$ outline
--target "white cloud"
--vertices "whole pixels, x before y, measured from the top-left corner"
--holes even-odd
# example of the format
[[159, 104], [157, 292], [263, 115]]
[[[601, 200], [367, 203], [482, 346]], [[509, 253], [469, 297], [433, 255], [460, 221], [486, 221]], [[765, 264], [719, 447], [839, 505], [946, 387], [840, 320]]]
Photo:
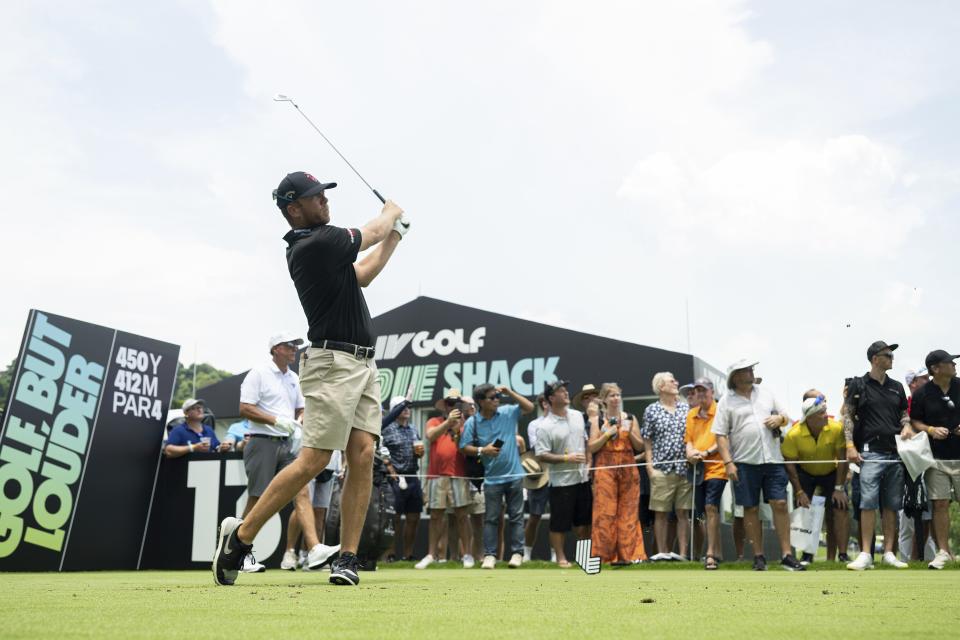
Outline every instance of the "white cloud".
[[[201, 359], [238, 371], [262, 356], [262, 337], [284, 327], [301, 332], [304, 318], [282, 262], [284, 226], [268, 196], [284, 172], [302, 167], [341, 181], [332, 204], [336, 223], [361, 224], [378, 210], [374, 199], [290, 107], [269, 101], [276, 91], [290, 94], [376, 186], [405, 206], [416, 224], [389, 267], [366, 293], [374, 315], [422, 294], [679, 351], [686, 348], [685, 298], [689, 300], [693, 350], [718, 367], [748, 352], [761, 356], [766, 380], [794, 392], [818, 384], [833, 392], [838, 379], [863, 367], [863, 348], [879, 336], [902, 341], [901, 361], [914, 366], [928, 344], [943, 346], [951, 339], [939, 318], [958, 317], [952, 259], [924, 251], [926, 236], [954, 237], [960, 230], [948, 204], [957, 192], [956, 142], [946, 135], [955, 118], [955, 30], [931, 8], [913, 16], [871, 5], [800, 7], [736, 0], [657, 3], [493, 2], [344, 3], [215, 1], [206, 6], [176, 1], [145, 6], [111, 2], [77, 8], [19, 3], [0, 22], [0, 82], [29, 97], [0, 103], [1, 128], [0, 193], [6, 194], [0, 245], [0, 270], [8, 275], [0, 321], [0, 359], [15, 352], [27, 308], [34, 306], [182, 343], [188, 360], [197, 342]], [[733, 313], [731, 302], [747, 284], [765, 291], [760, 305]], [[851, 282], [850, 271], [867, 264], [871, 275]], [[544, 288], [544, 272], [561, 273], [555, 288]]]
[[[911, 189], [917, 177], [902, 168], [897, 152], [862, 135], [847, 135], [820, 141], [789, 140], [752, 148], [729, 151], [713, 163], [703, 167], [688, 157], [660, 152], [640, 160], [623, 182], [617, 194], [636, 204], [643, 223], [653, 223], [683, 235], [697, 229], [709, 229], [715, 250], [748, 249], [758, 254], [801, 250], [806, 254], [829, 254], [842, 249], [847, 255], [864, 255], [876, 251], [866, 234], [882, 239], [886, 250], [896, 250], [906, 239], [909, 232], [924, 223], [924, 212], [917, 207]], [[660, 239], [667, 242], [672, 234], [661, 234]]]

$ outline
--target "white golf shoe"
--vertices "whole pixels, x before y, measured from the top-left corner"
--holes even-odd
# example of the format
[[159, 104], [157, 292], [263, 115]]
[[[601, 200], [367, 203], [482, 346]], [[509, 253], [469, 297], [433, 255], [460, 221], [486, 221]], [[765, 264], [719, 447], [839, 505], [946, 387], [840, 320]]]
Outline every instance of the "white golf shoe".
[[435, 558], [431, 554], [427, 554], [417, 563], [414, 566], [415, 569], [426, 569], [427, 567], [435, 562]]
[[307, 567], [311, 570], [318, 570], [328, 562], [340, 549], [340, 545], [329, 546], [319, 543], [308, 552], [307, 559]]
[[259, 573], [267, 571], [265, 565], [256, 561], [256, 559], [252, 553], [248, 553], [244, 558], [241, 571], [245, 573]]
[[847, 569], [857, 571], [861, 571], [875, 568], [871, 554], [864, 552], [860, 552], [855, 560], [846, 565]]
[[928, 568], [937, 570], [942, 569], [952, 560], [951, 555], [946, 550], [940, 549], [935, 555], [934, 559], [928, 564]]
[[894, 553], [890, 551], [885, 552], [882, 558], [882, 564], [896, 568], [901, 569], [908, 568], [908, 564], [898, 559]]

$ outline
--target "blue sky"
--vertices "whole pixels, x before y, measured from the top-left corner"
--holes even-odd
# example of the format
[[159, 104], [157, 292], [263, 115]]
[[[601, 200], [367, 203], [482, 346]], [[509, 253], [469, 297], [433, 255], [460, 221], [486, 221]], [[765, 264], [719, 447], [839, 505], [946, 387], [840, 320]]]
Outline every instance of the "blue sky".
[[262, 357], [264, 338], [279, 329], [306, 330], [283, 260], [284, 224], [269, 195], [285, 172], [303, 168], [342, 185], [330, 197], [335, 223], [360, 225], [379, 211], [375, 199], [291, 109], [270, 99], [277, 91], [293, 96], [375, 186], [406, 209], [415, 226], [388, 269], [366, 293], [374, 315], [422, 294], [682, 352], [687, 349], [686, 303], [693, 352], [721, 368], [739, 357], [756, 356], [766, 382], [789, 401], [813, 385], [836, 397], [842, 378], [866, 369], [865, 346], [877, 337], [901, 343], [895, 375], [920, 365], [927, 350], [959, 347], [950, 322], [956, 316], [958, 168], [956, 45], [960, 11], [950, 2], [734, 2], [584, 3], [296, 2], [19, 3], [0, 24], [0, 81], [9, 89], [0, 108], [3, 211], [0, 258], [6, 300], [0, 311], [0, 361], [15, 356], [28, 308], [39, 308], [179, 343], [184, 355], [239, 372]]

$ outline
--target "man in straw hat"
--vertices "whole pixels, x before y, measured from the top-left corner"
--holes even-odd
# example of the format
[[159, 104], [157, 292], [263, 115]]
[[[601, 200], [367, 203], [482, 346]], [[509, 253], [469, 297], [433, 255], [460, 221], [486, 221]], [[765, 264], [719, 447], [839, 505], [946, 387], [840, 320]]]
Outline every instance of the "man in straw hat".
[[760, 491], [773, 510], [774, 527], [779, 541], [782, 557], [780, 566], [789, 571], [802, 571], [806, 568], [792, 555], [790, 541], [790, 528], [786, 497], [787, 474], [784, 468], [779, 436], [780, 430], [790, 423], [789, 417], [771, 392], [757, 385], [754, 370], [757, 360], [738, 360], [727, 369], [727, 385], [729, 392], [719, 401], [712, 431], [717, 437], [717, 442], [727, 475], [733, 483], [738, 503], [744, 507], [744, 524], [754, 552], [753, 570], [764, 571], [767, 567], [762, 541], [762, 530], [759, 515]]
[[599, 397], [600, 390], [594, 385], [589, 383], [583, 385], [580, 391], [572, 399], [571, 404], [575, 409], [584, 413], [591, 416], [591, 411], [595, 411], [597, 407], [592, 407]]

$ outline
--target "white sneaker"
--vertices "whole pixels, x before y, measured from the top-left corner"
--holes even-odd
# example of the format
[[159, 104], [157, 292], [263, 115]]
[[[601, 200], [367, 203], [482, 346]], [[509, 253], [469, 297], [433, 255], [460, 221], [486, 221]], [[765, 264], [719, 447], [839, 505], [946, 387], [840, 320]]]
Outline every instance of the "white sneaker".
[[491, 555], [486, 555], [483, 560], [481, 566], [482, 569], [494, 569], [496, 562], [495, 556]]
[[671, 552], [668, 554], [666, 554], [671, 561], [686, 562], [687, 558], [675, 552]]
[[331, 558], [335, 554], [340, 550], [340, 545], [330, 546], [319, 543], [308, 552], [306, 567], [312, 570], [317, 570], [327, 563]]
[[241, 571], [247, 573], [260, 573], [266, 571], [266, 566], [258, 562], [257, 562], [253, 554], [249, 553], [244, 558], [243, 566]]
[[945, 550], [942, 549], [936, 552], [934, 559], [928, 564], [928, 569], [937, 569], [935, 570], [943, 569], [947, 563], [951, 561], [951, 555]]
[[474, 568], [475, 564], [475, 560], [472, 555], [466, 554], [463, 558], [463, 569], [469, 569]]
[[308, 564], [308, 555], [306, 551], [302, 550], [299, 552], [298, 563], [298, 568], [306, 571], [310, 571]]
[[417, 563], [414, 566], [415, 569], [424, 569], [435, 562], [434, 558], [431, 554], [427, 554]]
[[668, 553], [657, 553], [650, 557], [649, 560], [655, 562], [668, 560], [672, 559]]
[[894, 567], [899, 569], [908, 568], [908, 564], [898, 559], [894, 553], [890, 551], [885, 552], [882, 558], [882, 564]]
[[517, 568], [521, 566], [523, 561], [522, 554], [518, 553], [513, 553], [508, 563], [508, 568]]
[[550, 560], [553, 564], [557, 562], [556, 554], [555, 550], [551, 549]]
[[532, 547], [526, 546], [524, 546], [523, 558], [523, 562], [527, 562], [531, 561], [532, 551]]
[[281, 570], [296, 570], [298, 563], [297, 553], [293, 550], [286, 550], [280, 565]]
[[850, 562], [845, 566], [850, 570], [861, 571], [875, 568], [871, 554], [865, 552], [861, 552], [854, 561]]

